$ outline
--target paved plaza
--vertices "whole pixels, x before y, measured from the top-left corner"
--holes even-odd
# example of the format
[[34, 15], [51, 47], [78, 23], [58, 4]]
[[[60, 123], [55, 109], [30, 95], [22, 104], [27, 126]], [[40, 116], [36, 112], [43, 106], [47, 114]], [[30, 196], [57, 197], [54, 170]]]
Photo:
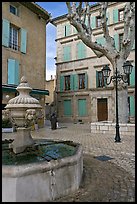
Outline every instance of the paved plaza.
[[[46, 121], [45, 127], [34, 131], [32, 131], [32, 137], [35, 138], [51, 139], [58, 140], [70, 140], [82, 144], [83, 148], [83, 164], [84, 168], [83, 175], [83, 180], [79, 190], [73, 194], [59, 199], [54, 202], [60, 201], [61, 202], [65, 201], [68, 202], [70, 201], [73, 202], [108, 202], [135, 202], [135, 137], [131, 136], [127, 136], [121, 135], [121, 143], [115, 143], [114, 139], [115, 135], [92, 134], [90, 131], [90, 123], [81, 124], [79, 123], [59, 123], [59, 128], [55, 130], [51, 130], [50, 121]], [[3, 133], [3, 138], [14, 138], [16, 132], [14, 133]]]

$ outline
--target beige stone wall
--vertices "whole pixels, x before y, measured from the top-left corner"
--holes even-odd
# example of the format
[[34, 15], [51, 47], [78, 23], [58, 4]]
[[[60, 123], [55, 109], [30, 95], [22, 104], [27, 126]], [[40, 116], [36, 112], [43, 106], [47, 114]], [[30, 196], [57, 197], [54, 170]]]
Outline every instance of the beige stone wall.
[[[8, 74], [7, 72], [8, 68], [8, 58], [11, 58], [19, 60], [19, 74], [20, 78], [24, 75], [25, 75], [27, 79], [29, 84], [32, 88], [45, 90], [46, 68], [46, 21], [42, 18], [38, 18], [38, 15], [29, 9], [18, 2], [14, 2], [18, 7], [19, 12], [19, 16], [17, 16], [9, 12], [9, 10], [10, 2], [3, 2], [2, 5], [2, 19], [6, 19], [10, 21], [10, 23], [17, 27], [19, 30], [19, 44], [20, 46], [21, 37], [20, 28], [24, 28], [27, 32], [27, 49], [26, 54], [24, 54], [19, 51], [13, 50], [13, 49], [2, 46], [2, 84], [7, 84], [7, 80]], [[43, 114], [45, 114], [45, 97], [42, 95], [33, 95], [38, 98], [43, 108]], [[13, 94], [3, 92], [3, 99], [2, 103], [6, 102], [5, 98], [5, 94], [10, 96], [10, 98], [13, 97]]]
[[45, 96], [45, 103], [47, 103], [52, 104], [50, 103], [54, 102], [54, 96], [55, 86], [56, 84], [55, 83], [56, 79], [52, 79], [50, 80], [46, 80], [45, 85], [45, 89], [48, 90], [49, 90], [49, 96]]
[[[112, 66], [109, 61], [106, 57], [97, 58], [93, 51], [90, 48], [86, 47], [86, 58], [81, 60], [77, 60], [77, 55], [76, 44], [80, 41], [74, 31], [75, 30], [73, 26], [71, 26], [71, 35], [64, 37], [64, 24], [69, 23], [65, 17], [63, 18], [58, 18], [55, 23], [57, 27], [57, 40], [56, 38], [57, 46], [57, 61], [56, 65], [57, 71], [57, 87], [56, 89], [58, 93], [57, 96], [57, 103], [58, 117], [62, 120], [69, 120], [74, 121], [79, 119], [77, 113], [77, 101], [80, 97], [84, 97], [87, 99], [88, 113], [87, 117], [82, 117], [83, 121], [93, 122], [97, 121], [97, 98], [107, 98], [108, 102], [108, 121], [115, 121], [115, 94], [113, 90], [113, 86], [111, 83], [108, 87], [108, 89], [102, 89], [96, 88], [96, 72], [101, 70], [105, 64], [109, 64], [110, 69], [112, 70], [111, 75], [113, 75], [113, 70]], [[87, 71], [88, 77], [88, 89], [86, 90], [75, 92], [71, 91], [67, 91], [60, 94], [60, 74], [66, 75], [78, 73], [82, 73]], [[113, 22], [113, 8], [124, 8], [125, 2], [111, 2], [108, 8], [109, 16], [109, 25], [110, 35], [113, 36], [117, 33], [120, 34], [123, 32], [124, 26], [124, 22], [119, 22], [115, 24]], [[63, 99], [72, 99], [72, 105], [73, 113], [72, 117], [64, 117], [63, 110]], [[71, 60], [67, 62], [63, 62], [63, 48], [66, 44], [71, 46]], [[95, 28], [93, 31], [93, 40], [103, 35], [101, 28]], [[134, 65], [135, 57], [135, 51], [133, 50], [130, 54], [128, 58]], [[92, 16], [96, 16], [100, 14], [99, 13], [98, 7], [93, 7]], [[129, 88], [129, 95], [133, 93], [135, 87]], [[86, 93], [86, 98], [85, 96]]]

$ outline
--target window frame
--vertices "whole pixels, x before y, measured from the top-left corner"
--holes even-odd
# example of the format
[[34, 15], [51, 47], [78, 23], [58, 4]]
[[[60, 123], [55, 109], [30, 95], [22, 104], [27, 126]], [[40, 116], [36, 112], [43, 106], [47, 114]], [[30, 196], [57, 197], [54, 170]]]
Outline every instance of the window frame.
[[[18, 8], [14, 5], [10, 4], [10, 10], [9, 8], [10, 12], [11, 13], [14, 15], [18, 16]], [[11, 11], [11, 8], [14, 8], [15, 9], [15, 13]]]
[[10, 25], [9, 40], [9, 48], [13, 49], [14, 50], [19, 51], [19, 29], [13, 25], [11, 23]]
[[[119, 22], [124, 21], [124, 8], [122, 8], [118, 10], [118, 20]], [[122, 15], [123, 15], [121, 20], [121, 13], [122, 11]]]
[[[78, 74], [78, 89], [85, 89], [86, 88], [86, 84], [85, 83], [86, 83], [86, 76], [85, 76], [85, 73], [80, 73]], [[80, 82], [80, 77], [81, 77], [82, 82]], [[82, 83], [82, 84], [81, 84]]]
[[[103, 71], [97, 71], [98, 73], [98, 84], [97, 88], [101, 88], [105, 86], [105, 83], [104, 78], [102, 72]], [[101, 81], [100, 78], [100, 76], [101, 77]], [[102, 75], [103, 76], [101, 76], [101, 75]]]
[[[96, 16], [96, 28], [102, 27], [101, 26], [101, 17], [100, 16]], [[99, 25], [99, 23], [100, 23], [100, 24]]]
[[[67, 91], [71, 90], [70, 84], [71, 82], [70, 82], [70, 75], [66, 75], [66, 76], [64, 76], [64, 90]], [[67, 85], [67, 83], [69, 84]], [[68, 87], [67, 87], [68, 86]]]

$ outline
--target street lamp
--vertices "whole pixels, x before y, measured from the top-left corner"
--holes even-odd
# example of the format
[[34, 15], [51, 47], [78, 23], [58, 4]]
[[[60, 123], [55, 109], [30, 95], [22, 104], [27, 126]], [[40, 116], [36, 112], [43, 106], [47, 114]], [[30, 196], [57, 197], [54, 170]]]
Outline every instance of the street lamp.
[[117, 86], [119, 81], [120, 83], [121, 79], [124, 83], [127, 83], [128, 81], [128, 76], [131, 74], [133, 66], [132, 65], [130, 61], [126, 61], [125, 63], [124, 61], [123, 68], [124, 72], [123, 76], [118, 70], [117, 72], [117, 66], [114, 74], [114, 75], [110, 77], [110, 80], [108, 83], [107, 80], [109, 78], [111, 70], [108, 65], [105, 65], [102, 69], [102, 71], [101, 69], [105, 82], [105, 84], [108, 85], [112, 82], [111, 81], [114, 81], [116, 86], [116, 131], [115, 142], [119, 142], [121, 141], [119, 129], [119, 125], [118, 110], [118, 91]]

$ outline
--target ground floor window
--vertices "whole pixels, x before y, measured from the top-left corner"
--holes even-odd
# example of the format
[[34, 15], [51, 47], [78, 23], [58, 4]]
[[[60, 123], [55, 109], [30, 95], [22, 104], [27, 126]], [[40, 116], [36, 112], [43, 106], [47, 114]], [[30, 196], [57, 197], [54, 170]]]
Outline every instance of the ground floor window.
[[86, 99], [78, 99], [78, 115], [81, 116], [86, 116], [87, 114], [87, 103]]
[[72, 114], [71, 101], [69, 98], [68, 100], [64, 100], [64, 116], [71, 116]]

